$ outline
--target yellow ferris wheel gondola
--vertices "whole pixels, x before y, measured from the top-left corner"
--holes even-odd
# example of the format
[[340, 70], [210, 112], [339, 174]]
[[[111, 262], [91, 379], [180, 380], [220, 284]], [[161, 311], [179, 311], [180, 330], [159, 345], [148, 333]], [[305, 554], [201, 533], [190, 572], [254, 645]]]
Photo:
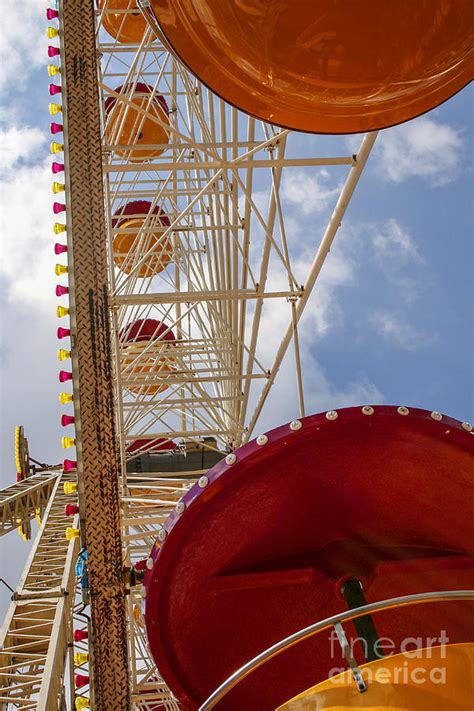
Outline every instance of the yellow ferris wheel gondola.
[[474, 12], [471, 0], [401, 0], [386, 2], [366, 0], [221, 0], [150, 0], [149, 23], [199, 79], [225, 100], [252, 115], [280, 126], [302, 131], [335, 134], [369, 131], [404, 122], [433, 108], [461, 89], [472, 79], [473, 65]]

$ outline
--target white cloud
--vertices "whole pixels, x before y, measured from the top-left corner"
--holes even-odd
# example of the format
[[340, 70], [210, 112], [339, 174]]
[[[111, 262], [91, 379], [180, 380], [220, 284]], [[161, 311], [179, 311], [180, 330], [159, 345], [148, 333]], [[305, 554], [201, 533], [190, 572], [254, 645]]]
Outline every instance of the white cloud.
[[4, 15], [0, 37], [0, 65], [4, 69], [0, 74], [0, 92], [6, 91], [11, 83], [16, 89], [25, 87], [31, 71], [47, 64], [47, 44], [46, 31], [47, 21], [45, 15], [46, 3], [42, 0], [18, 0], [4, 7]]
[[341, 183], [331, 188], [330, 181], [330, 175], [327, 170], [322, 169], [316, 172], [310, 172], [295, 170], [290, 171], [284, 178], [282, 184], [282, 195], [285, 200], [299, 207], [305, 215], [321, 212], [329, 206], [338, 196], [342, 187]]
[[417, 177], [426, 180], [433, 186], [438, 187], [453, 181], [459, 174], [463, 141], [459, 131], [445, 123], [441, 123], [430, 117], [425, 116], [384, 131], [379, 135], [374, 152], [377, 159], [377, 171], [390, 182], [399, 183], [410, 178]]
[[382, 335], [386, 340], [391, 342], [403, 349], [412, 352], [432, 343], [434, 337], [427, 334], [421, 330], [404, 321], [394, 313], [382, 310], [377, 310], [368, 317], [369, 323], [375, 331]]
[[[40, 146], [43, 141], [42, 133], [35, 129], [13, 127], [4, 133], [7, 145], [11, 143], [12, 151], [2, 155], [2, 177], [0, 181], [0, 196], [2, 207], [0, 221], [2, 235], [0, 269], [0, 275], [6, 285], [6, 297], [8, 301], [28, 304], [35, 309], [49, 309], [52, 313], [57, 300], [54, 294], [54, 286], [58, 280], [54, 273], [55, 256], [53, 251], [54, 239], [53, 226], [55, 218], [52, 212], [52, 201], [51, 185], [53, 181], [50, 166], [51, 160], [47, 156], [41, 162], [30, 165], [21, 164], [20, 159], [27, 157], [30, 151]], [[16, 140], [20, 136], [23, 142], [22, 146], [16, 146]], [[59, 258], [59, 262], [65, 261]]]
[[23, 159], [31, 159], [33, 153], [37, 151], [46, 141], [46, 137], [43, 132], [36, 128], [12, 126], [7, 129], [0, 129], [0, 170], [3, 172], [14, 169], [17, 162]]
[[411, 259], [417, 262], [423, 262], [413, 238], [406, 229], [405, 230], [395, 218], [390, 218], [381, 226], [373, 225], [370, 231], [370, 238], [374, 248], [376, 257], [383, 263], [388, 264], [393, 267], [394, 260], [397, 262]]

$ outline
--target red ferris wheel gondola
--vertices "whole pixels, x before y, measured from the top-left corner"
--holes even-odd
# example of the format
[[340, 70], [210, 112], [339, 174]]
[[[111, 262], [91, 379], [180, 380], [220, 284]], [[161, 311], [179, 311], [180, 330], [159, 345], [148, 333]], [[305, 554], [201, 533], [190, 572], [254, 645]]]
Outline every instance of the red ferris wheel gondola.
[[[146, 624], [150, 648], [162, 676], [187, 709], [196, 709], [231, 673], [264, 649], [303, 627], [348, 608], [341, 591], [347, 581], [356, 579], [363, 587], [367, 603], [413, 593], [474, 587], [474, 551], [471, 519], [464, 504], [472, 478], [474, 438], [458, 421], [422, 410], [388, 407], [365, 407], [312, 416], [277, 429], [248, 444], [215, 466], [182, 500], [181, 510], [170, 517], [160, 538], [161, 547], [152, 550], [153, 566], [146, 574]], [[328, 676], [331, 668], [341, 666], [341, 657], [331, 657], [328, 638], [315, 636], [269, 661], [235, 687], [218, 707], [227, 710], [270, 710]], [[390, 639], [396, 654], [404, 638], [421, 636], [425, 639], [446, 629], [450, 642], [467, 642], [471, 634], [467, 603], [431, 605], [393, 610], [376, 617], [378, 636]]]

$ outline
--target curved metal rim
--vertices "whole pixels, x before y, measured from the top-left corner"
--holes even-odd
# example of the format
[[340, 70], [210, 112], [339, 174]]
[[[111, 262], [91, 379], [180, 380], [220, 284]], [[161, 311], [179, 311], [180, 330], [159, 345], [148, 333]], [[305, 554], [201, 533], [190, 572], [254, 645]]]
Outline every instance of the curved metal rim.
[[290, 647], [306, 639], [339, 623], [350, 621], [356, 619], [369, 613], [373, 613], [395, 608], [431, 602], [462, 600], [474, 600], [474, 590], [452, 590], [420, 593], [379, 601], [343, 612], [315, 623], [292, 634], [262, 652], [237, 670], [213, 692], [203, 704], [199, 707], [199, 711], [210, 711], [226, 694], [251, 673], [268, 661]]

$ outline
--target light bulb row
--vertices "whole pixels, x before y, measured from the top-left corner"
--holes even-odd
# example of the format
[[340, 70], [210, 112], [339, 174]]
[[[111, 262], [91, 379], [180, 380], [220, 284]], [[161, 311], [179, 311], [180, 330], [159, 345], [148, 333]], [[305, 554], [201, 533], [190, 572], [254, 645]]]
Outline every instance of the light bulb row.
[[[61, 348], [57, 352], [58, 360], [62, 362], [72, 358], [71, 349]], [[52, 191], [55, 196], [65, 192], [65, 183], [54, 180], [52, 184]], [[52, 207], [54, 216], [66, 212], [66, 203], [54, 201]], [[59, 283], [55, 289], [55, 295], [59, 298], [69, 295], [69, 287]], [[55, 263], [55, 273], [58, 277], [69, 274], [67, 264]], [[70, 311], [69, 306], [58, 305], [56, 309], [57, 318], [63, 318], [69, 316]], [[60, 235], [67, 232], [67, 224], [55, 221], [53, 229], [55, 235]], [[72, 371], [59, 370], [59, 383], [64, 383], [73, 379]], [[53, 160], [51, 168], [54, 176], [64, 172], [64, 163]], [[53, 77], [60, 76], [61, 72], [60, 65], [48, 64], [48, 76]], [[73, 402], [73, 395], [62, 391], [58, 397], [61, 404], [65, 405]], [[54, 246], [54, 255], [67, 254], [68, 245], [56, 242]], [[60, 34], [59, 27], [47, 26], [47, 35], [49, 39], [59, 38]], [[64, 449], [75, 446], [75, 438], [71, 436], [63, 436], [61, 442]], [[73, 471], [78, 463], [74, 460], [65, 459], [63, 463], [63, 471]], [[63, 125], [53, 121], [50, 125], [51, 134], [55, 136], [63, 131]], [[64, 149], [64, 144], [53, 141], [51, 145], [51, 152], [55, 155], [61, 153]], [[70, 328], [61, 327], [57, 329], [58, 340], [71, 336]], [[61, 52], [59, 47], [50, 45], [47, 52], [50, 58], [60, 57]], [[74, 417], [69, 415], [63, 415], [60, 422], [63, 427], [74, 425]], [[50, 102], [49, 109], [51, 115], [56, 115], [62, 112], [62, 105]], [[53, 96], [62, 93], [62, 87], [57, 84], [49, 84], [49, 94]], [[48, 21], [58, 19], [59, 13], [57, 9], [48, 8], [46, 14]], [[72, 535], [72, 529], [68, 529], [68, 535]]]
[[[74, 681], [76, 689], [81, 689], [90, 683], [90, 675], [82, 673], [82, 666], [89, 663], [89, 656], [88, 652], [76, 651], [73, 657], [75, 670]], [[87, 568], [87, 552], [82, 550], [78, 557], [75, 568], [75, 575], [79, 580], [83, 594], [89, 587]], [[69, 503], [65, 505], [64, 514], [69, 517], [73, 517], [79, 514], [79, 506], [77, 501], [78, 485], [76, 482], [66, 481], [63, 486], [64, 493], [69, 496], [75, 496], [77, 503]], [[88, 629], [75, 629], [73, 633], [73, 639], [74, 643], [86, 642], [88, 638]], [[86, 709], [90, 707], [90, 701], [88, 697], [80, 695], [75, 698], [75, 706], [76, 710]], [[80, 529], [72, 526], [68, 526], [65, 531], [66, 539], [70, 541], [76, 539], [80, 539]], [[64, 426], [74, 423], [74, 417], [67, 415], [62, 415], [60, 423]], [[65, 460], [63, 467], [65, 471], [75, 468], [76, 463], [69, 460]], [[65, 393], [64, 393], [66, 403], [73, 399]]]
[[[89, 654], [81, 651], [74, 653], [74, 664], [79, 670], [75, 675], [75, 688], [80, 689], [90, 683], [89, 675], [80, 672], [80, 667], [89, 662]], [[76, 496], [76, 503], [65, 504], [65, 516], [74, 517], [80, 512], [77, 498], [78, 486], [76, 482], [64, 482], [64, 494]], [[90, 699], [82, 695], [75, 698], [76, 711], [90, 708]], [[71, 348], [58, 348], [57, 356], [60, 363], [72, 358]], [[82, 642], [88, 638], [88, 631], [84, 629], [76, 629], [73, 634], [74, 643]], [[80, 539], [80, 529], [70, 526], [65, 531], [67, 540]], [[53, 177], [64, 172], [64, 163], [54, 159], [51, 166]], [[59, 215], [66, 212], [66, 202], [53, 201], [53, 215]], [[68, 473], [77, 469], [77, 460], [63, 459], [63, 470]], [[52, 193], [58, 196], [65, 191], [65, 184], [57, 179], [52, 184]], [[62, 414], [60, 422], [63, 427], [74, 426], [75, 421], [74, 415]], [[59, 383], [71, 382], [73, 378], [72, 371], [59, 370]], [[47, 39], [60, 38], [60, 28], [55, 26], [47, 26]], [[63, 436], [61, 440], [62, 447], [66, 449], [76, 445], [75, 436]], [[55, 156], [63, 152], [64, 144], [53, 140], [50, 146], [51, 153]], [[69, 295], [69, 287], [58, 283], [54, 293], [59, 298]], [[48, 77], [60, 77], [61, 69], [59, 65], [48, 64]], [[60, 391], [59, 400], [62, 405], [73, 403], [73, 394]], [[53, 229], [55, 236], [67, 232], [67, 224], [55, 221]], [[71, 338], [71, 328], [60, 327], [56, 330], [58, 339]], [[48, 7], [45, 14], [49, 22], [59, 19], [59, 10]], [[49, 86], [49, 96], [57, 96], [62, 94], [62, 86], [52, 82]], [[54, 102], [49, 104], [49, 111], [52, 116], [56, 116], [62, 112], [62, 104]], [[59, 305], [56, 310], [57, 318], [63, 318], [69, 316], [70, 311], [68, 306]], [[68, 248], [66, 244], [54, 243], [54, 255], [67, 254]], [[60, 276], [68, 274], [68, 265], [55, 263], [55, 275]], [[54, 121], [50, 125], [50, 132], [54, 136], [63, 132], [63, 125]], [[48, 58], [60, 57], [61, 51], [59, 47], [50, 45], [48, 51]], [[88, 587], [87, 568], [84, 573], [76, 569], [76, 573], [81, 579], [81, 587]]]

